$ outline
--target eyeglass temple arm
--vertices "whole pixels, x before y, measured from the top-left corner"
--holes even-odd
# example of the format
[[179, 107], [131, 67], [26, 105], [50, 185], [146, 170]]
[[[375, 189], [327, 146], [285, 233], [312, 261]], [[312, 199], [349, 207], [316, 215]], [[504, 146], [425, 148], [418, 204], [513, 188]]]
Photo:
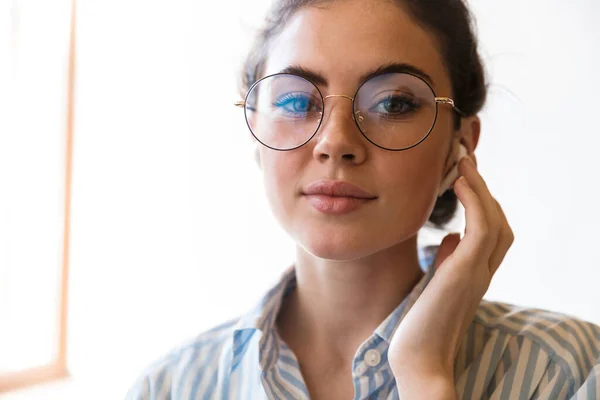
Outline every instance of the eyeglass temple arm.
[[463, 117], [466, 117], [466, 114], [458, 108], [455, 104], [453, 99], [446, 97], [436, 97], [435, 100], [436, 103], [440, 103], [449, 104], [453, 107], [456, 112]]
[[234, 102], [234, 106], [239, 107], [245, 107], [245, 101], [241, 100], [242, 101], [238, 101]]

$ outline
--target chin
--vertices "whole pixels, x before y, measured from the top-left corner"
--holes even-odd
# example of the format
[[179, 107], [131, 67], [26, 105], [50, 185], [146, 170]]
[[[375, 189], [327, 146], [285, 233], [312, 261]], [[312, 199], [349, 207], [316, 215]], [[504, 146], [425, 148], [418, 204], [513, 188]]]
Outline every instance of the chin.
[[317, 233], [310, 231], [295, 237], [296, 243], [306, 252], [316, 257], [323, 259], [339, 261], [349, 261], [363, 258], [383, 250], [386, 246], [382, 246], [383, 240], [372, 241], [375, 235], [370, 235], [363, 233], [355, 236], [350, 235], [346, 232], [339, 232], [335, 234], [324, 232]]

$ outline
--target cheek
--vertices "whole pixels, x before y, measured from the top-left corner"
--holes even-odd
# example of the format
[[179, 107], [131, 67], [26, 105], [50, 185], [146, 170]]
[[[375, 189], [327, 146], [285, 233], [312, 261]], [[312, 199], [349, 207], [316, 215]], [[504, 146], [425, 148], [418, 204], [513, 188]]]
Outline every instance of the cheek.
[[379, 165], [377, 169], [382, 172], [376, 181], [378, 186], [384, 190], [386, 197], [385, 211], [390, 213], [390, 220], [394, 221], [392, 225], [400, 223], [409, 224], [411, 228], [419, 229], [421, 225], [425, 223], [433, 210], [437, 197], [438, 190], [442, 177], [443, 159], [438, 148], [427, 149], [425, 146], [421, 149], [411, 154], [407, 153]]
[[260, 154], [266, 195], [273, 213], [280, 222], [284, 222], [286, 216], [292, 212], [293, 198], [297, 191], [298, 174], [301, 170], [299, 166], [295, 164], [293, 156], [287, 152], [278, 152], [268, 149], [261, 149]]
[[434, 195], [437, 191], [438, 181], [437, 174], [420, 167], [412, 169], [407, 169], [403, 170], [403, 176], [397, 178], [392, 182], [386, 183], [384, 187], [394, 189], [386, 191], [391, 201], [398, 205], [403, 215], [420, 215], [428, 209], [430, 204], [435, 201]]
[[415, 196], [422, 198], [430, 197], [432, 193], [440, 182], [444, 159], [442, 155], [441, 146], [431, 141], [426, 140], [416, 147], [403, 153], [382, 153], [377, 163], [376, 170], [380, 171], [381, 179], [376, 179], [377, 185], [385, 191], [390, 191], [394, 193]]

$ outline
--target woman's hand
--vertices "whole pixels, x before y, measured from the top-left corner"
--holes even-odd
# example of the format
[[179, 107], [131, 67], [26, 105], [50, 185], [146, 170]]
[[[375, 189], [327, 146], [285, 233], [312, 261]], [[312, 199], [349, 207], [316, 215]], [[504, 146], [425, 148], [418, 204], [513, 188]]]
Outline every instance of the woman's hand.
[[[472, 321], [478, 306], [489, 286], [492, 278], [514, 240], [514, 236], [501, 207], [490, 193], [484, 180], [478, 172], [472, 159], [465, 157], [459, 164], [460, 178], [454, 183], [454, 190], [466, 211], [466, 226], [464, 238], [457, 234], [451, 234], [445, 237], [440, 246], [433, 267], [436, 273], [424, 291], [404, 318], [393, 337], [388, 352], [388, 359], [403, 399], [422, 396], [428, 388], [454, 388], [454, 363], [460, 346]], [[455, 398], [454, 390], [449, 396], [436, 398]]]

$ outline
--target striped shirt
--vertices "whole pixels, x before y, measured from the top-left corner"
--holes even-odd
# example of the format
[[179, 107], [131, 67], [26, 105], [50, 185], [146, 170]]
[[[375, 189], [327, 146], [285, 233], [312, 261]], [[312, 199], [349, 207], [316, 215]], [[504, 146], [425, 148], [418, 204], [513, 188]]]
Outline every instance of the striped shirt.
[[[566, 399], [589, 400], [600, 399], [600, 327], [565, 314], [482, 300], [460, 348], [454, 367], [455, 385], [459, 399], [511, 400], [516, 399]], [[248, 313], [220, 325], [179, 346], [152, 364], [139, 377], [127, 394], [127, 400], [232, 399], [310, 399], [295, 355], [277, 333], [275, 320], [283, 299], [296, 285], [294, 265], [286, 270], [272, 287]], [[421, 266], [426, 273], [409, 294], [360, 346], [352, 363], [352, 375], [355, 399], [399, 399], [394, 377], [387, 360], [387, 351], [392, 335], [433, 276], [434, 252], [419, 251]]]

